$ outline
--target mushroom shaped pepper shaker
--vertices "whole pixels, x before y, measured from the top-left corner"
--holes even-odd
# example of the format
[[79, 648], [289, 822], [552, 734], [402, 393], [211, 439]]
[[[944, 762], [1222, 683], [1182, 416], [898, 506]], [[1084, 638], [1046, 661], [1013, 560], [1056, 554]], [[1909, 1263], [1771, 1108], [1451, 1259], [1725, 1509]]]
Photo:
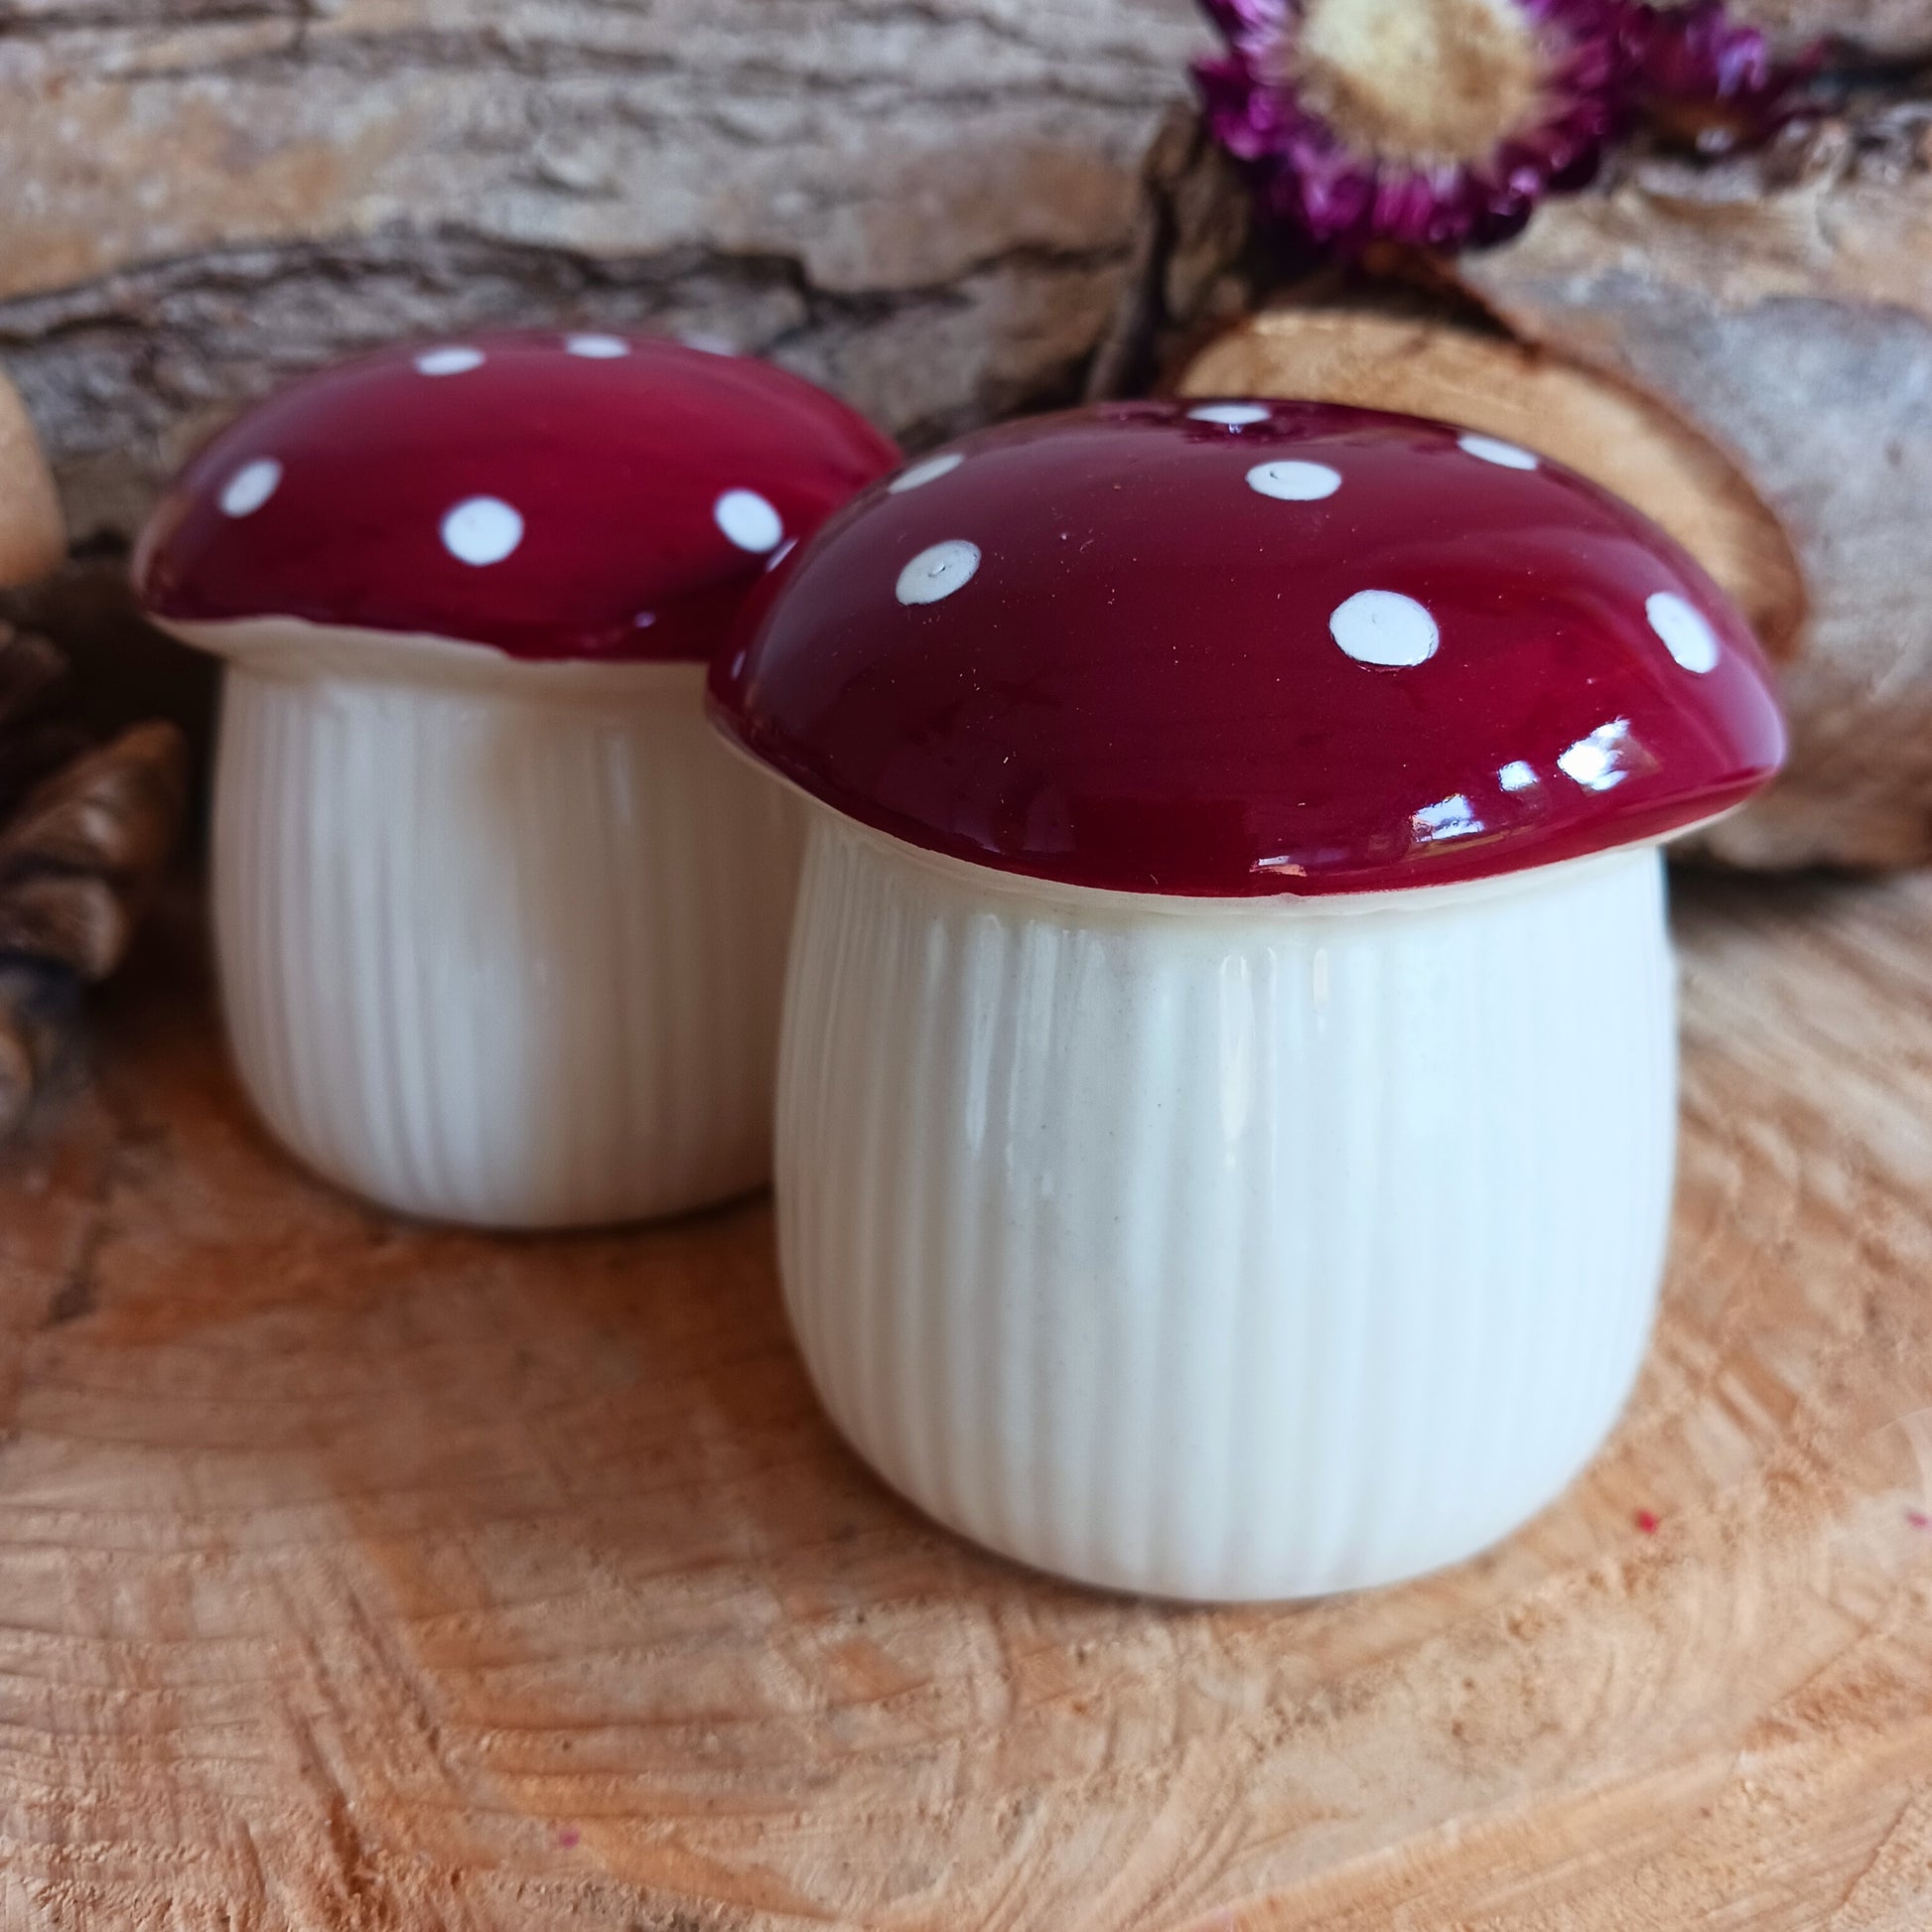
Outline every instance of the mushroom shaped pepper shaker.
[[1109, 406], [977, 435], [870, 491], [822, 532], [710, 687], [724, 730], [815, 801], [790, 967], [779, 1074], [776, 1179], [783, 1292], [803, 1356], [834, 1421], [883, 1475], [939, 1520], [1000, 1551], [1073, 1579], [1193, 1599], [1279, 1598], [1391, 1581], [1465, 1557], [1530, 1517], [1596, 1449], [1632, 1384], [1656, 1302], [1671, 1186], [1677, 1045], [1658, 843], [1734, 805], [1773, 773], [1784, 740], [1765, 665], [1739, 618], [1681, 548], [1598, 487], [1511, 446], [1430, 422], [1335, 406], [1240, 400]]
[[157, 623], [227, 660], [213, 806], [212, 889], [220, 984], [239, 1074], [270, 1128], [310, 1166], [355, 1191], [409, 1212], [476, 1224], [530, 1227], [592, 1223], [679, 1211], [753, 1187], [766, 1177], [777, 998], [796, 870], [795, 806], [724, 754], [702, 721], [702, 664], [747, 592], [791, 545], [897, 457], [857, 415], [798, 378], [750, 360], [620, 336], [514, 334], [379, 351], [298, 383], [245, 415], [192, 461], [159, 504], [136, 551], [136, 589]]

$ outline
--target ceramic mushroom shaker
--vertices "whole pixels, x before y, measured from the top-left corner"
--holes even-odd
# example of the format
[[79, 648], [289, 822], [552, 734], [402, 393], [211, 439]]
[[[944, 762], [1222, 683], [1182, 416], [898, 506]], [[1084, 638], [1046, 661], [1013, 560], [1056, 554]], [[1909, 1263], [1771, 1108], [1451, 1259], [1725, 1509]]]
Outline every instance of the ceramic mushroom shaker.
[[783, 1291], [803, 1356], [834, 1421], [886, 1478], [938, 1519], [993, 1548], [1069, 1578], [1197, 1600], [1280, 1597], [1380, 1584], [1463, 1558], [1532, 1516], [1594, 1452], [1631, 1386], [1655, 1306], [1671, 1191], [1676, 1044], [1659, 842], [1735, 805], [1779, 764], [1784, 735], [1765, 666], [1739, 618], [1680, 547], [1598, 487], [1510, 446], [1422, 420], [1317, 404], [1123, 404], [979, 434], [872, 490], [824, 531], [711, 685], [723, 728], [814, 801], [780, 1051], [776, 1177]]
[[776, 1010], [796, 870], [795, 806], [721, 749], [702, 721], [703, 661], [752, 583], [897, 454], [851, 411], [798, 378], [756, 362], [646, 339], [523, 334], [380, 351], [296, 384], [241, 418], [191, 462], [159, 505], [136, 552], [136, 587], [156, 622], [226, 659], [212, 834], [214, 923], [223, 1000], [240, 1076], [272, 1130], [311, 1167], [355, 1191], [411, 1213], [490, 1226], [561, 1226], [663, 1214], [729, 1196], [766, 1177]]

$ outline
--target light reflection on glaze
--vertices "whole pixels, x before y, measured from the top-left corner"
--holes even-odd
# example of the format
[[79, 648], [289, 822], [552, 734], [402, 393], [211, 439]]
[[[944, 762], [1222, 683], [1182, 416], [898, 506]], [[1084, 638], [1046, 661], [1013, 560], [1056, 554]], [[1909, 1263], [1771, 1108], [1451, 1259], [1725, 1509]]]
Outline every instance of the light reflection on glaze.
[[[962, 459], [933, 486], [870, 491], [792, 563], [743, 655], [714, 659], [713, 715], [749, 750], [835, 810], [933, 852], [1065, 884], [1180, 896], [1346, 893], [1486, 877], [1658, 837], [1736, 802], [1774, 769], [1784, 745], [1769, 677], [1740, 619], [1685, 553], [1628, 507], [1552, 463], [1472, 461], [1452, 428], [1338, 406], [1286, 402], [1232, 431], [1170, 403], [1133, 401], [982, 431], [945, 454]], [[1681, 677], [1645, 604], [1663, 592], [1698, 612], [1725, 646], [1708, 677]], [[1586, 747], [1567, 777], [1558, 759], [1615, 717], [1647, 748], [1642, 762]]]
[[1416, 811], [1412, 816], [1412, 836], [1417, 845], [1478, 834], [1485, 828], [1466, 794], [1456, 793]]
[[1623, 781], [1636, 767], [1635, 749], [1629, 738], [1629, 720], [1620, 718], [1599, 727], [1562, 753], [1557, 761], [1560, 769], [1577, 784], [1592, 791], [1607, 791]]

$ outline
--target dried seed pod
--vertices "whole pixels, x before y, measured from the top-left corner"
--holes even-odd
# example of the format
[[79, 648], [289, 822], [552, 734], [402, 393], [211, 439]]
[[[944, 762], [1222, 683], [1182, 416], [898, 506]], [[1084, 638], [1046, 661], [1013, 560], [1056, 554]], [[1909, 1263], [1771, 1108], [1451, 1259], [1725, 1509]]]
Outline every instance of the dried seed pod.
[[1446, 249], [1492, 243], [1518, 231], [1544, 194], [1579, 188], [1593, 174], [1603, 147], [1630, 119], [1636, 45], [1630, 9], [1618, 0], [1204, 0], [1204, 9], [1227, 40], [1227, 52], [1195, 66], [1207, 127], [1249, 175], [1258, 202], [1289, 235], [1328, 253], [1354, 254], [1379, 240]]
[[[50, 640], [0, 622], [0, 1139], [13, 1132], [75, 1034], [82, 984], [105, 977], [121, 961], [141, 910], [153, 894], [183, 818], [187, 789], [186, 743], [173, 724], [143, 723], [99, 748], [62, 706], [68, 661]], [[54, 483], [20, 397], [0, 376], [0, 590], [26, 583], [53, 570], [66, 554], [65, 532]]]
[[83, 754], [35, 786], [0, 832], [0, 950], [55, 961], [86, 980], [101, 980], [117, 966], [179, 829], [186, 793], [186, 750], [180, 732], [169, 723], [149, 722], [132, 728], [107, 745]]

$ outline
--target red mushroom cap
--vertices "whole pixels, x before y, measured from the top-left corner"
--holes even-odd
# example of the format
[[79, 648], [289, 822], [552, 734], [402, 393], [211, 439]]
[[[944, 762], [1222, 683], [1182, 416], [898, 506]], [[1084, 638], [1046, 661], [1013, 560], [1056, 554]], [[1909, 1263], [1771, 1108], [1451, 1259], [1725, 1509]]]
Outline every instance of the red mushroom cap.
[[970, 436], [855, 501], [749, 609], [745, 643], [711, 670], [713, 716], [745, 747], [834, 809], [918, 846], [988, 866], [1079, 886], [1183, 896], [1342, 893], [1474, 880], [1660, 836], [1723, 811], [1765, 782], [1783, 759], [1784, 733], [1768, 670], [1741, 618], [1689, 555], [1637, 512], [1578, 476], [1510, 445], [1422, 419], [1307, 402], [1109, 404]]
[[232, 424], [186, 467], [157, 507], [136, 551], [136, 591], [157, 620], [189, 627], [267, 618], [487, 645], [526, 659], [667, 660], [708, 657], [744, 595], [778, 554], [899, 459], [894, 446], [851, 410], [805, 381], [767, 364], [659, 340], [518, 332], [383, 349], [293, 384]]

